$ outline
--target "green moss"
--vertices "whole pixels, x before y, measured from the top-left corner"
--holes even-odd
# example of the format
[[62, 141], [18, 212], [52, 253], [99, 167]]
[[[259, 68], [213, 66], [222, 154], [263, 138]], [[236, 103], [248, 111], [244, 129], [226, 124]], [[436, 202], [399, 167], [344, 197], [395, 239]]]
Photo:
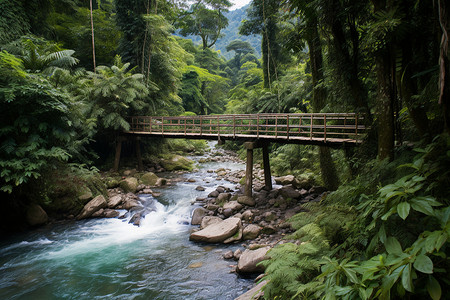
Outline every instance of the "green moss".
[[192, 171], [194, 166], [194, 162], [191, 160], [182, 156], [178, 155], [174, 155], [169, 158], [166, 158], [169, 156], [165, 156], [167, 157], [161, 161], [162, 165], [167, 171], [184, 170], [188, 171]]

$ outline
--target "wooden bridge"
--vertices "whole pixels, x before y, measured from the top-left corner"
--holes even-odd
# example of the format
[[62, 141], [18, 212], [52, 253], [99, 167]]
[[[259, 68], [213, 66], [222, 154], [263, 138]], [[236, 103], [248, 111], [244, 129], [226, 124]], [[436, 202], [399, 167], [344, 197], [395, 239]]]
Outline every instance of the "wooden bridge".
[[[272, 189], [268, 149], [269, 142], [317, 145], [331, 147], [338, 147], [344, 145], [356, 145], [361, 143], [368, 128], [364, 124], [364, 115], [353, 113], [309, 113], [305, 114], [256, 114], [222, 115], [184, 116], [139, 116], [131, 117], [130, 129], [124, 134], [139, 137], [155, 137], [215, 140], [221, 142], [225, 140], [238, 140], [245, 141], [244, 145], [247, 150], [246, 195], [251, 197], [252, 191], [253, 148], [263, 148], [263, 159], [266, 188]], [[121, 142], [118, 142], [116, 149], [115, 169], [118, 168], [120, 156]], [[137, 138], [137, 153], [140, 169], [142, 166], [140, 155], [139, 140]]]
[[166, 117], [145, 116], [131, 117], [131, 129], [125, 133], [146, 136], [155, 136], [171, 138], [226, 140], [257, 140], [282, 143], [311, 144], [333, 146], [339, 146], [344, 143], [357, 144], [361, 142], [366, 130], [363, 115], [351, 113], [317, 113], [315, 114], [258, 114], [190, 116]]

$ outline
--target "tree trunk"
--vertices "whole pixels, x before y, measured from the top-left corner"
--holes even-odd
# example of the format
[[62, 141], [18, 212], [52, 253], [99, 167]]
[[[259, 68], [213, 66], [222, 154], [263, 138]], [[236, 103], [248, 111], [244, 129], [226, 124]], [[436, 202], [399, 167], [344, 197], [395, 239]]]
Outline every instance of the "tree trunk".
[[92, 42], [93, 60], [93, 64], [94, 74], [96, 71], [95, 48], [94, 30], [93, 15], [93, 9], [92, 0], [90, 0], [90, 11], [91, 29]]
[[450, 53], [448, 50], [449, 43], [450, 21], [450, 6], [448, 1], [438, 0], [439, 8], [439, 16], [442, 33], [439, 62], [440, 66], [440, 94], [439, 103], [442, 108], [444, 123], [444, 131], [450, 134]]
[[[316, 17], [308, 17], [307, 20], [308, 32], [309, 32], [307, 40], [309, 51], [313, 88], [313, 97], [312, 104], [313, 112], [319, 112], [326, 105], [326, 92], [324, 87], [317, 84], [324, 79], [323, 70], [322, 72], [323, 64], [322, 49], [319, 35], [317, 27], [318, 21]], [[330, 149], [321, 145], [319, 148], [319, 158], [322, 178], [326, 187], [331, 190], [337, 189], [339, 185], [339, 181], [334, 163], [332, 159]]]
[[393, 103], [393, 99], [391, 99], [392, 91], [391, 73], [389, 51], [380, 50], [376, 58], [376, 65], [377, 81], [378, 85], [377, 90], [377, 115], [378, 137], [378, 155], [379, 159], [384, 159], [386, 158], [393, 159], [394, 140], [394, 124]]

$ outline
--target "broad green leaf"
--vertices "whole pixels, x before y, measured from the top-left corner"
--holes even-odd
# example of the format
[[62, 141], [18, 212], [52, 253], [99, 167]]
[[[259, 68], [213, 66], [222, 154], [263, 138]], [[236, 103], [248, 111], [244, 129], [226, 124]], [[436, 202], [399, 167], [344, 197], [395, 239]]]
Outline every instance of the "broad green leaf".
[[422, 255], [417, 256], [417, 257], [413, 265], [415, 269], [423, 273], [430, 274], [434, 273], [433, 272], [433, 263], [431, 259], [427, 256], [422, 254]]
[[385, 244], [386, 251], [390, 254], [392, 254], [399, 255], [403, 253], [401, 245], [395, 237], [388, 237]]
[[427, 290], [430, 296], [433, 300], [438, 300], [441, 298], [442, 292], [441, 287], [439, 283], [434, 277], [435, 276], [429, 276], [429, 278], [427, 284]]
[[413, 292], [412, 280], [411, 275], [411, 264], [407, 264], [404, 268], [402, 274], [402, 284], [406, 291]]
[[434, 210], [431, 205], [427, 202], [422, 200], [417, 197], [410, 200], [411, 207], [415, 210], [423, 213], [427, 215], [434, 215]]
[[386, 221], [389, 217], [390, 216], [395, 213], [397, 212], [397, 207], [395, 206], [393, 207], [386, 213], [381, 217], [381, 220]]
[[442, 232], [442, 233], [438, 238], [436, 241], [435, 247], [438, 252], [440, 249], [448, 239], [448, 234], [446, 232]]
[[407, 202], [401, 202], [401, 203], [397, 205], [397, 212], [402, 219], [405, 220], [409, 214], [410, 210], [410, 204]]

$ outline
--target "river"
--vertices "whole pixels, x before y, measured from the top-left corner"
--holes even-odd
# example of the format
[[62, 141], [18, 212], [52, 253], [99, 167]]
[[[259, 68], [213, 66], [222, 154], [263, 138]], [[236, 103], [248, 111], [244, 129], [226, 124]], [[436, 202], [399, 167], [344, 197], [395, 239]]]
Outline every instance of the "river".
[[[128, 220], [112, 219], [93, 219], [78, 221], [66, 221], [45, 226], [0, 242], [0, 299], [178, 299], [233, 299], [248, 290], [253, 285], [253, 280], [230, 272], [230, 266], [233, 262], [222, 259], [222, 254], [227, 250], [236, 250], [240, 245], [224, 245], [220, 244], [208, 245], [189, 242], [189, 233], [193, 226], [189, 225], [191, 212], [196, 206], [191, 204], [197, 196], [205, 196], [218, 185], [234, 187], [227, 182], [215, 180], [215, 175], [206, 171], [223, 167], [233, 169], [245, 168], [239, 163], [201, 163], [199, 171], [183, 175], [187, 178], [194, 178], [196, 182], [181, 181], [171, 186], [157, 189], [162, 195], [156, 199], [149, 195], [142, 195], [156, 210], [145, 217], [140, 227], [128, 224]], [[207, 189], [202, 192], [194, 190], [200, 184]]]

